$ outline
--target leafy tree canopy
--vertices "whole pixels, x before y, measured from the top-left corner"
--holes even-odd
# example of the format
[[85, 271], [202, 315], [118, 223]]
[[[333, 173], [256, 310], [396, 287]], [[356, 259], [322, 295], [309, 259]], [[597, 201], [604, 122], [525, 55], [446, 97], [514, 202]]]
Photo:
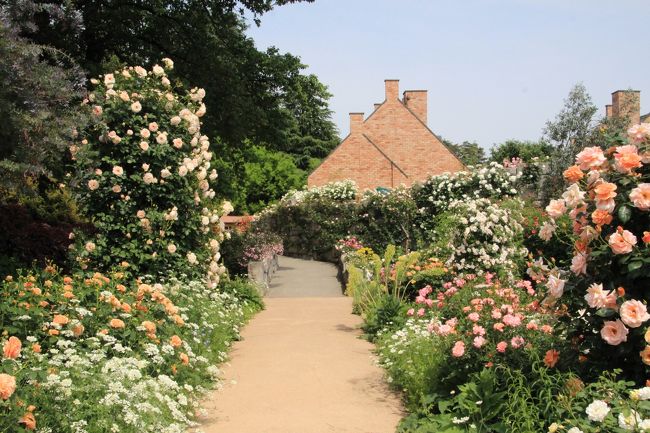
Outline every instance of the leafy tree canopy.
[[464, 143], [456, 144], [446, 139], [441, 138], [444, 144], [467, 166], [474, 166], [485, 162], [485, 153], [483, 148], [476, 142], [462, 141]]
[[503, 163], [504, 160], [511, 160], [514, 158], [519, 158], [525, 162], [529, 162], [534, 158], [541, 158], [550, 156], [553, 150], [553, 146], [544, 141], [523, 141], [511, 139], [497, 145], [492, 148], [490, 154], [490, 160], [499, 163]]

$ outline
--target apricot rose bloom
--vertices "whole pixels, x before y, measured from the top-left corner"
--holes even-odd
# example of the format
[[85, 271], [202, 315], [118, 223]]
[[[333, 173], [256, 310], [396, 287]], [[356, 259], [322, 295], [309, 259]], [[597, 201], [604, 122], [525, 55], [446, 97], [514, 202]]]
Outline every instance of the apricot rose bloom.
[[591, 216], [593, 223], [599, 226], [606, 225], [611, 223], [613, 219], [612, 215], [608, 212], [604, 210], [596, 209], [591, 215]]
[[634, 142], [640, 143], [646, 140], [650, 135], [650, 123], [643, 123], [634, 125], [628, 129], [627, 133], [629, 138]]
[[560, 354], [557, 350], [551, 349], [546, 352], [544, 359], [544, 363], [547, 367], [552, 368], [556, 365], [559, 360]]
[[606, 182], [602, 182], [594, 188], [595, 198], [598, 201], [607, 201], [616, 197], [617, 193], [616, 194], [617, 185], [613, 183]]
[[5, 358], [12, 359], [16, 359], [20, 356], [22, 345], [21, 340], [14, 336], [11, 336], [5, 343], [3, 347], [3, 354]]
[[4, 373], [0, 373], [0, 398], [3, 400], [8, 400], [15, 391], [16, 387], [16, 381], [15, 377]]
[[110, 320], [109, 325], [111, 328], [118, 329], [122, 329], [125, 327], [125, 323], [120, 319], [117, 319], [115, 318]]
[[568, 182], [573, 183], [577, 182], [583, 178], [584, 177], [584, 173], [580, 168], [578, 165], [573, 165], [564, 171], [563, 174], [564, 177]]
[[565, 202], [561, 199], [557, 200], [551, 200], [549, 204], [547, 205], [546, 210], [550, 217], [554, 219], [558, 218], [564, 214], [566, 210]]
[[640, 326], [645, 322], [650, 319], [650, 315], [647, 310], [647, 306], [638, 300], [630, 300], [624, 302], [620, 307], [620, 316], [624, 324], [631, 328], [636, 328]]
[[630, 232], [626, 230], [620, 230], [615, 233], [611, 235], [608, 242], [614, 254], [626, 254], [632, 252], [633, 248], [637, 243], [637, 239], [635, 235]]
[[635, 188], [631, 191], [629, 195], [630, 199], [635, 207], [641, 210], [650, 210], [650, 183], [641, 183]]
[[70, 320], [67, 316], [63, 315], [57, 315], [54, 315], [52, 322], [53, 323], [62, 326], [68, 324]]
[[646, 346], [643, 350], [639, 352], [641, 358], [643, 363], [647, 365], [650, 365], [650, 346]]
[[27, 412], [20, 418], [19, 422], [20, 424], [24, 424], [25, 428], [29, 430], [35, 430], [36, 426], [36, 420], [32, 412]]
[[152, 334], [156, 332], [156, 326], [153, 322], [149, 321], [143, 321], [141, 325], [145, 330], [147, 332]]
[[582, 150], [576, 157], [576, 163], [580, 169], [584, 170], [597, 169], [601, 167], [606, 161], [606, 159], [601, 148], [596, 146], [592, 147], [588, 147]]
[[633, 145], [625, 145], [616, 147], [616, 152], [614, 155], [616, 161], [615, 166], [616, 170], [622, 173], [628, 173], [632, 170], [636, 168], [640, 168], [642, 166], [641, 157], [638, 153], [637, 147]]
[[627, 341], [627, 336], [629, 331], [620, 319], [615, 321], [608, 321], [604, 322], [604, 326], [601, 330], [601, 336], [608, 344], [613, 345], [618, 345], [622, 343]]
[[173, 347], [177, 348], [181, 346], [182, 344], [182, 339], [176, 335], [173, 335], [170, 339], [170, 345]]

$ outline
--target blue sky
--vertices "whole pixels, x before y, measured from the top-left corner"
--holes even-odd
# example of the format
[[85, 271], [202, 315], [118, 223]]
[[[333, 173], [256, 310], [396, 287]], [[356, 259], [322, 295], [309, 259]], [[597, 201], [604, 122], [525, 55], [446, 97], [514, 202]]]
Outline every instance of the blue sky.
[[650, 40], [650, 0], [316, 0], [315, 2], [278, 7], [264, 16], [260, 27], [251, 26], [248, 31], [260, 50], [273, 45], [302, 59], [334, 95], [330, 105], [342, 138], [348, 133], [348, 113], [362, 111], [369, 115], [375, 103], [384, 99], [384, 78], [400, 78], [400, 90], [428, 89], [429, 127], [438, 134], [455, 142], [476, 141], [486, 148], [510, 138], [535, 140], [539, 138], [546, 121], [555, 116], [572, 86], [578, 82], [584, 82], [601, 116], [613, 90], [633, 88], [641, 91], [642, 114], [650, 111], [650, 56], [647, 51]]

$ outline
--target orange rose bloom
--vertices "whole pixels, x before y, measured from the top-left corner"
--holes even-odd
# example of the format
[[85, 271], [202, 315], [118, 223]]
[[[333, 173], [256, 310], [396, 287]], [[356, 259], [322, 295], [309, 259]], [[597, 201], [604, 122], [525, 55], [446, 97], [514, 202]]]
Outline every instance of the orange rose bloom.
[[170, 338], [170, 343], [173, 347], [177, 348], [181, 346], [182, 344], [183, 343], [181, 338], [176, 335], [175, 335]]
[[188, 363], [189, 365], [189, 358], [187, 354], [183, 353], [182, 352], [179, 356], [183, 364], [187, 365]]
[[617, 187], [614, 183], [602, 182], [597, 186], [593, 189], [596, 195], [596, 200], [601, 201], [606, 201], [612, 199], [617, 195], [616, 191]]
[[82, 335], [85, 329], [85, 327], [81, 324], [77, 324], [79, 325], [74, 326], [72, 330], [75, 337], [78, 337]]
[[16, 381], [15, 377], [4, 373], [0, 373], [0, 398], [3, 400], [8, 400], [15, 391], [16, 387]]
[[643, 351], [641, 351], [639, 352], [643, 363], [647, 365], [650, 365], [650, 346], [646, 346]]
[[34, 343], [31, 348], [34, 353], [41, 353], [41, 348], [40, 344], [36, 343]]
[[5, 358], [12, 359], [17, 359], [20, 355], [22, 345], [21, 341], [17, 337], [11, 336], [5, 343], [3, 347], [3, 354]]
[[143, 321], [141, 325], [143, 327], [144, 327], [146, 332], [148, 333], [155, 334], [156, 330], [156, 326], [153, 322], [149, 321]]
[[58, 335], [61, 333], [56, 329], [50, 329], [48, 332], [49, 335], [54, 336]]
[[560, 354], [557, 350], [551, 349], [546, 352], [544, 359], [544, 363], [547, 367], [552, 368], [556, 365], [559, 360]]
[[111, 328], [118, 329], [122, 329], [125, 327], [125, 323], [120, 319], [116, 319], [116, 318], [110, 320], [109, 325]]
[[73, 281], [71, 277], [67, 276], [63, 278], [64, 285], [65, 284], [69, 284], [73, 282], [71, 281]]
[[184, 325], [185, 322], [184, 321], [180, 315], [177, 314], [173, 316], [173, 319], [176, 324], [180, 326]]
[[122, 293], [126, 292], [126, 288], [125, 286], [121, 284], [117, 284], [116, 287], [117, 290]]
[[55, 324], [61, 325], [62, 326], [67, 324], [70, 320], [67, 316], [63, 315], [55, 315], [52, 322]]
[[571, 183], [574, 183], [580, 180], [584, 177], [584, 172], [581, 170], [579, 166], [575, 165], [574, 165], [566, 169], [563, 173], [563, 175], [566, 180]]
[[63, 297], [67, 299], [71, 299], [75, 297], [74, 293], [70, 292], [71, 291], [67, 291], [63, 293]]
[[600, 226], [601, 225], [606, 225], [611, 223], [613, 219], [612, 215], [606, 211], [598, 209], [593, 212], [591, 216], [593, 223]]
[[131, 306], [127, 303], [122, 303], [121, 308], [125, 313], [130, 313], [132, 310]]
[[36, 420], [32, 412], [26, 412], [20, 420], [19, 423], [24, 424], [26, 429], [31, 430], [35, 430], [36, 426]]

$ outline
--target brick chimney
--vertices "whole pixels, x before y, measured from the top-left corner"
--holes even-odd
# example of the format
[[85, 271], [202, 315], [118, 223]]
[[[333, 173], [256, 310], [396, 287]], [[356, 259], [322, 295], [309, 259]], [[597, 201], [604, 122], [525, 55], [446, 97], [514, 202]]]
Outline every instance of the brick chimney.
[[364, 118], [364, 113], [354, 112], [356, 113], [349, 113], [350, 117], [350, 135], [361, 132], [363, 126]]
[[627, 117], [631, 124], [635, 124], [640, 123], [640, 91], [630, 90], [620, 90], [612, 93], [612, 117]]
[[427, 90], [408, 90], [403, 93], [403, 102], [426, 126], [427, 122]]
[[385, 97], [386, 101], [392, 100], [399, 99], [399, 79], [385, 79]]
[[382, 104], [383, 103], [374, 103], [374, 110], [377, 110]]
[[607, 118], [611, 118], [613, 115], [613, 106], [610, 104], [609, 104], [605, 106], [606, 116]]

